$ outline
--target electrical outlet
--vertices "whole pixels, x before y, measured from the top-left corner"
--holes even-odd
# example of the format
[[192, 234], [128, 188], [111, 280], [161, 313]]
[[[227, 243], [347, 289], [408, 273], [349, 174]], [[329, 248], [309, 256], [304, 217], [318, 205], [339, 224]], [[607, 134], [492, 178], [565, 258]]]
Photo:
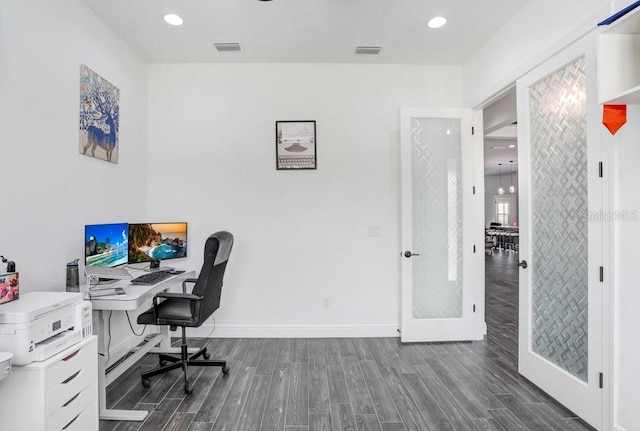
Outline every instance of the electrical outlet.
[[370, 225], [368, 228], [368, 236], [371, 237], [380, 237], [381, 233], [380, 234], [380, 229], [381, 229], [379, 225]]
[[327, 309], [331, 308], [331, 302], [329, 297], [323, 297], [322, 300], [322, 304], [323, 308]]

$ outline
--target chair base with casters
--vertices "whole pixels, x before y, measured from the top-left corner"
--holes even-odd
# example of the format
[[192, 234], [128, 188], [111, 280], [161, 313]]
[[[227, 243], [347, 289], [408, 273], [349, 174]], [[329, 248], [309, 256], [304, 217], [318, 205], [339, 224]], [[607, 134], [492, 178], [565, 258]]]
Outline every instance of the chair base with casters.
[[[148, 389], [151, 385], [149, 378], [158, 375], [165, 373], [172, 370], [182, 368], [184, 377], [184, 391], [187, 395], [191, 393], [193, 389], [189, 386], [188, 377], [188, 368], [191, 366], [206, 366], [221, 367], [223, 375], [228, 375], [230, 370], [225, 360], [214, 359], [210, 360], [210, 354], [207, 352], [206, 347], [202, 348], [196, 353], [189, 355], [186, 340], [186, 336], [184, 328], [182, 328], [182, 336], [181, 353], [180, 357], [166, 354], [160, 354], [159, 359], [160, 367], [154, 369], [146, 372], [141, 373], [142, 385]], [[201, 357], [204, 359], [196, 359]], [[166, 365], [168, 361], [170, 364]]]

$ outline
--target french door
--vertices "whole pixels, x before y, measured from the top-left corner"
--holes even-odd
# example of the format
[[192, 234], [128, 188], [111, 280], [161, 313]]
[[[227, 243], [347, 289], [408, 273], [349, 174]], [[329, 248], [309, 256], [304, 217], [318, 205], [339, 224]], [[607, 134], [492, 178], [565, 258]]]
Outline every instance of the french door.
[[483, 215], [478, 218], [473, 185], [474, 155], [472, 144], [472, 123], [474, 112], [469, 110], [417, 109], [401, 109], [401, 172], [402, 252], [399, 258], [402, 262], [402, 315], [401, 340], [405, 342], [470, 340], [476, 338], [475, 323], [476, 312], [474, 287], [473, 260], [483, 253], [474, 253], [474, 239], [482, 238]]
[[602, 212], [602, 180], [599, 176], [599, 162], [602, 158], [596, 91], [595, 43], [590, 35], [545, 62], [517, 81], [519, 173], [520, 185], [520, 271], [519, 372], [597, 429], [601, 429], [603, 400], [600, 377], [603, 356], [602, 331], [603, 291], [599, 272], [603, 261], [602, 224], [599, 218], [589, 216]]

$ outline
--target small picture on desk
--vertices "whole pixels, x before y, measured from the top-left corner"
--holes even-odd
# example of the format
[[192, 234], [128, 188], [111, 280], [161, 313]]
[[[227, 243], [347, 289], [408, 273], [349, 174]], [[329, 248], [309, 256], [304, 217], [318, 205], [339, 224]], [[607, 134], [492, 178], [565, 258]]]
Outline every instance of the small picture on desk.
[[19, 273], [10, 273], [8, 274], [0, 274], [0, 303], [3, 303], [13, 301], [19, 299]]

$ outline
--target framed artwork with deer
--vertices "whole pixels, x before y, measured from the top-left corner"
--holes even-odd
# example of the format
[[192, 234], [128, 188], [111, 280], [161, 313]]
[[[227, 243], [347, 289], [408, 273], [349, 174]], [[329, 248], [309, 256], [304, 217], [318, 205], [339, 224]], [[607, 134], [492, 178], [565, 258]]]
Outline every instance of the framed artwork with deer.
[[85, 65], [81, 65], [80, 82], [80, 131], [79, 150], [81, 154], [118, 164], [119, 94], [118, 88]]

